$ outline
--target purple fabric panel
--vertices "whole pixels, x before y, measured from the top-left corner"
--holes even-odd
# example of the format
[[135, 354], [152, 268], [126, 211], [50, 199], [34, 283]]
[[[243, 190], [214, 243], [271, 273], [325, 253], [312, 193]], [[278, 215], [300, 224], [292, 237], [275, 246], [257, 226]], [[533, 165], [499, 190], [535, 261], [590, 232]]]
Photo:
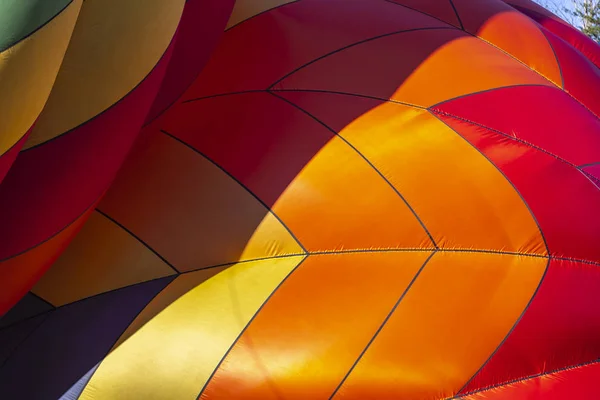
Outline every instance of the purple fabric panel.
[[45, 314], [39, 316], [27, 319], [27, 320], [5, 328], [0, 328], [0, 378], [2, 375], [3, 367], [7, 360], [29, 336], [43, 323], [44, 319], [49, 316]]
[[173, 277], [168, 277], [117, 290], [83, 300], [61, 307], [50, 313], [41, 326], [34, 331], [18, 348], [7, 361], [0, 371], [0, 392], [4, 398], [25, 400], [36, 399], [58, 399], [72, 387], [83, 376], [102, 360], [122, 333], [153, 297], [172, 281]]
[[52, 306], [38, 297], [28, 292], [27, 295], [20, 300], [16, 305], [3, 316], [0, 319], [0, 328], [5, 327], [12, 324], [26, 319], [52, 309]]

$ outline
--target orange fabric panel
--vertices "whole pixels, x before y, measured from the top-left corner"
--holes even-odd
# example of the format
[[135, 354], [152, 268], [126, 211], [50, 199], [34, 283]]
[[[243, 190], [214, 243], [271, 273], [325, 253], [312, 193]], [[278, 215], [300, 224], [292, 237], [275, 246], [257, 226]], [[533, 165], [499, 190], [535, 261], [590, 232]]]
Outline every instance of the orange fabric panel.
[[98, 212], [92, 214], [80, 232], [69, 246], [36, 285], [32, 291], [36, 294], [57, 306], [69, 303], [101, 293], [142, 282], [163, 277], [174, 274], [174, 270], [170, 267], [155, 254], [127, 232]]
[[216, 166], [192, 149], [163, 133], [147, 130], [141, 137], [111, 188], [99, 206], [101, 210], [129, 229], [180, 271], [187, 271], [234, 262], [244, 259], [303, 253], [301, 249], [282, 225], [275, 221], [269, 211], [246, 190]]
[[370, 160], [405, 197], [430, 231], [436, 242], [441, 248], [461, 248], [495, 250], [543, 255], [547, 253], [540, 231], [531, 213], [518, 193], [501, 172], [467, 141], [427, 111], [399, 104], [338, 94], [306, 92], [282, 92], [281, 95], [303, 108], [334, 129]]
[[0, 262], [0, 282], [7, 282], [0, 291], [0, 315], [2, 315], [15, 304], [24, 296], [64, 250], [72, 239], [79, 231], [88, 217], [93, 211], [94, 207], [92, 207], [64, 229], [48, 240], [29, 250], [21, 254], [6, 260]]
[[[534, 21], [508, 6], [504, 6], [505, 10], [488, 15], [478, 29], [471, 32], [486, 41], [500, 48], [536, 71], [556, 85], [562, 87], [561, 71], [552, 48], [545, 36]], [[489, 4], [485, 3], [486, 9], [490, 9]]]
[[387, 183], [371, 165], [339, 137], [334, 137], [313, 158], [290, 184], [273, 207], [273, 212], [282, 219], [309, 252], [360, 249], [417, 248], [432, 248], [433, 244], [418, 220], [391, 185]]
[[261, 310], [233, 347], [203, 391], [201, 398], [212, 399], [288, 399], [328, 399], [384, 320], [430, 254], [429, 252], [382, 252], [309, 256], [304, 262], [280, 287]]
[[[298, 71], [274, 87], [278, 90], [290, 89], [331, 91], [370, 96], [383, 99], [390, 99], [423, 107], [428, 107], [455, 97], [499, 87], [525, 84], [554, 85], [518, 61], [482, 40], [455, 29], [431, 29], [396, 34], [360, 44], [322, 59]], [[396, 49], [391, 54], [389, 49]]]
[[426, 266], [380, 333], [353, 370], [334, 398], [339, 399], [409, 399], [414, 400], [449, 397], [455, 394], [477, 371], [507, 335], [532, 297], [545, 271], [548, 260], [542, 257], [522, 257], [506, 255], [458, 252], [458, 253], [436, 253]]

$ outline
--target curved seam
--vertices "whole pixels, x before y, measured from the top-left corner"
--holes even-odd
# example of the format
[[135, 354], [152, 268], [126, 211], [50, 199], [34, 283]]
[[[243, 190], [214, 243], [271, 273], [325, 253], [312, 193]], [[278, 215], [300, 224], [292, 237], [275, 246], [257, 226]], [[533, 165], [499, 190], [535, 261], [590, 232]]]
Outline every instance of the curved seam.
[[454, 25], [440, 18], [428, 13], [406, 5], [405, 4], [401, 4], [391, 0], [382, 0], [384, 1], [416, 12], [427, 16], [444, 23], [459, 30], [462, 30], [462, 28]]
[[430, 113], [450, 129], [455, 132], [457, 136], [461, 138], [474, 149], [492, 165], [504, 178], [512, 187], [515, 192], [520, 198], [522, 202], [528, 210], [530, 215], [535, 223], [541, 236], [544, 247], [549, 257], [551, 254], [544, 234], [540, 224], [528, 203], [515, 185], [501, 169], [489, 158], [478, 148], [465, 138], [457, 131], [440, 118], [436, 113], [431, 110], [429, 110]]
[[428, 263], [436, 253], [437, 250], [433, 250], [413, 277], [409, 283], [384, 319], [383, 321], [370, 339], [348, 371], [334, 390], [328, 400], [332, 400], [361, 360], [371, 346], [379, 335], [396, 310], [424, 269]]
[[282, 4], [262, 11], [257, 14], [255, 14], [227, 28], [226, 28], [224, 32], [227, 32], [240, 25], [247, 21], [253, 20], [254, 18], [270, 12], [284, 7], [290, 5], [300, 2], [300, 0], [295, 0], [288, 3]]
[[443, 100], [435, 104], [428, 107], [427, 108], [431, 110], [436, 108], [444, 104], [456, 101], [457, 100], [466, 98], [477, 95], [495, 91], [514, 88], [527, 87], [555, 89], [560, 89], [555, 87], [544, 84], [512, 84], [514, 85], [509, 85], [489, 88], [476, 91], [477, 92], [467, 93], [448, 99]]
[[600, 165], [600, 161], [596, 162], [594, 162], [582, 165], [579, 165], [578, 168], [586, 168], [598, 165]]
[[452, 114], [442, 110], [436, 109], [432, 109], [431, 112], [442, 115], [452, 118], [483, 128], [520, 143], [525, 145], [533, 149], [548, 155], [569, 166], [581, 172], [580, 168], [575, 164], [549, 151], [527, 141], [521, 138], [513, 136], [496, 129], [492, 128], [480, 123]]
[[460, 25], [460, 28], [464, 31], [466, 31], [464, 27], [464, 25], [457, 10], [453, 1], [454, 0], [449, 0], [450, 3], [452, 7]]
[[271, 292], [250, 319], [238, 335], [224, 354], [200, 390], [196, 400], [200, 400], [201, 397], [218, 370], [219, 370], [222, 364], [246, 331], [258, 315], [273, 296], [283, 285], [290, 277], [295, 272], [301, 267], [306, 259], [310, 256], [307, 254], [281, 281]]
[[563, 372], [577, 369], [600, 363], [600, 359], [596, 359], [591, 361], [557, 369], [516, 379], [502, 382], [492, 385], [488, 386], [466, 393], [454, 396], [447, 400], [461, 399], [471, 395], [484, 392], [498, 388], [502, 386], [514, 384], [522, 382], [533, 379], [539, 378], [544, 376], [551, 375]]
[[139, 310], [133, 317], [125, 327], [122, 332], [118, 335], [116, 339], [106, 352], [101, 358], [102, 358], [96, 365], [95, 369], [92, 373], [76, 399], [80, 399], [83, 394], [96, 373], [100, 368], [102, 364], [113, 349], [113, 348], [119, 341], [122, 336], [133, 323], [137, 319], [153, 300], [157, 298], [177, 277], [175, 274], [171, 276], [163, 277], [158, 279], [170, 279], [167, 283], [150, 298], [145, 304], [141, 306]]
[[[68, 130], [46, 140], [25, 149], [22, 149], [21, 152], [26, 152], [40, 147], [48, 143], [61, 138], [77, 130], [84, 125], [88, 124], [119, 105], [122, 101], [139, 88], [142, 84], [146, 82], [151, 75], [155, 72], [157, 67], [162, 63], [174, 44], [177, 36], [177, 29], [176, 29], [167, 46], [160, 57], [159, 57], [150, 70], [134, 87], [113, 103], [98, 113], [74, 127], [69, 129]], [[160, 81], [162, 84], [164, 77]], [[144, 114], [148, 114], [150, 109]], [[160, 90], [160, 83], [159, 86], [158, 90]], [[148, 106], [151, 107], [152, 103]]]
[[218, 268], [222, 267], [233, 266], [240, 264], [244, 264], [254, 262], [259, 262], [271, 260], [290, 258], [309, 255], [311, 253], [291, 253], [289, 254], [284, 254], [272, 256], [263, 257], [248, 259], [241, 260], [201, 267], [190, 270], [182, 271], [181, 274], [183, 275], [200, 271]]
[[32, 31], [24, 36], [13, 43], [6, 46], [7, 47], [0, 48], [0, 53], [4, 52], [8, 50], [22, 42], [32, 36], [46, 26], [55, 19], [61, 14], [72, 4], [73, 4], [74, 0], [69, 0], [69, 2], [55, 14], [50, 16], [48, 20], [43, 23]]
[[92, 202], [89, 206], [85, 207], [84, 211], [78, 215], [64, 226], [54, 233], [49, 236], [43, 240], [21, 251], [4, 258], [0, 259], [0, 263], [3, 263], [20, 256], [46, 243], [54, 238], [70, 227], [81, 218], [89, 211], [94, 207], [96, 203], [100, 201], [106, 191], [105, 189], [99, 197]]
[[542, 28], [543, 28], [541, 25], [529, 17], [524, 14], [522, 14], [529, 18], [537, 25], [538, 25], [538, 30], [541, 32], [552, 51], [557, 65], [558, 67], [561, 79], [561, 89], [565, 89], [564, 82], [564, 75], [562, 69], [562, 65], [560, 64], [556, 50], [550, 41], [548, 37]]
[[45, 299], [39, 295], [31, 291], [29, 293], [33, 296], [40, 300], [54, 309], [57, 306], [55, 306], [49, 301]]
[[400, 198], [415, 217], [424, 230], [435, 249], [439, 248], [432, 235], [416, 212], [396, 187], [372, 164], [370, 160], [366, 157], [354, 146], [350, 142], [340, 135], [333, 129], [310, 113], [291, 101], [273, 92], [269, 92], [269, 93], [285, 102], [308, 116], [328, 130], [345, 143], [361, 157], [387, 184]]
[[463, 386], [459, 389], [457, 393], [463, 392], [471, 383], [484, 369], [491, 361], [504, 345], [523, 318], [525, 314], [530, 307], [538, 293], [544, 281], [550, 266], [551, 259], [549, 258], [543, 273], [539, 281], [537, 286], [525, 307], [520, 315], [516, 320], [509, 331], [507, 333], [502, 340], [493, 351], [486, 360]]
[[[17, 157], [15, 157], [15, 162], [18, 155], [19, 153], [24, 145], [25, 145], [26, 141], [32, 130], [35, 125], [35, 120], [31, 125], [25, 132], [22, 136], [17, 139], [13, 144], [2, 153], [0, 154], [0, 158], [3, 157], [10, 152], [16, 149], [16, 148], [21, 141], [23, 141], [23, 142], [20, 147], [17, 151]], [[9, 172], [8, 171], [12, 165], [12, 164], [8, 167], [7, 173]], [[14, 160], [13, 163], [14, 165]]]
[[[45, 323], [49, 316], [48, 312], [47, 312], [36, 315], [35, 317], [42, 316], [40, 323], [19, 342], [10, 352], [7, 357], [0, 366], [0, 371], [7, 365], [9, 361], [17, 352], [22, 345]], [[35, 318], [33, 316], [27, 320]], [[8, 325], [13, 326], [14, 324]], [[53, 309], [49, 311], [54, 311]]]
[[287, 231], [306, 255], [308, 253], [305, 247], [283, 221], [280, 217], [276, 215], [272, 209], [247, 187], [240, 181], [227, 171], [221, 166], [202, 152], [181, 139], [166, 131], [161, 129], [160, 132], [171, 138], [177, 142], [201, 156], [208, 161], [236, 183], [255, 199], [265, 208], [268, 213], [272, 214]]
[[147, 243], [122, 224], [112, 217], [103, 211], [96, 207], [95, 212], [96, 212], [104, 217], [132, 237], [146, 248], [161, 260], [168, 266], [177, 274], [181, 274], [181, 272], [171, 263], [164, 257], [155, 250]]
[[298, 67], [284, 75], [269, 86], [267, 87], [267, 91], [273, 90], [275, 86], [280, 84], [285, 80], [298, 72], [311, 65], [326, 58], [344, 51], [359, 45], [380, 39], [404, 33], [408, 33], [420, 31], [439, 30], [454, 30], [458, 31], [460, 30], [450, 25], [446, 27], [430, 27], [406, 29], [386, 33], [361, 40], [342, 47], [320, 56]]

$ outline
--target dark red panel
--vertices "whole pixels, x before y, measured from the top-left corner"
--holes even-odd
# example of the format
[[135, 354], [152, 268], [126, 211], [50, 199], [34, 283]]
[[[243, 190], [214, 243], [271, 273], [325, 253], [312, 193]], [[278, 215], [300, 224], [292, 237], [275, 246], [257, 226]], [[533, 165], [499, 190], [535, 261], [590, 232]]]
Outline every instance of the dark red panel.
[[188, 0], [185, 4], [183, 12], [177, 31], [172, 55], [163, 82], [147, 117], [147, 121], [151, 121], [182, 95], [197, 76], [208, 60], [224, 30], [236, 0], [207, 1], [203, 0]]
[[171, 46], [149, 76], [133, 91], [112, 107], [74, 130], [22, 153], [15, 162], [0, 187], [0, 238], [0, 260], [8, 258], [33, 247], [55, 234], [77, 218], [98, 199], [108, 187], [138, 134], [163, 77], [172, 51]]
[[[587, 177], [574, 167], [549, 155], [506, 136], [451, 116], [436, 114], [445, 122], [488, 157], [507, 177], [521, 194], [537, 219], [547, 242], [551, 254], [555, 256], [577, 258], [600, 262], [600, 247], [597, 242], [600, 237], [600, 191]], [[550, 109], [548, 113], [561, 111]]]
[[591, 361], [600, 358], [600, 291], [600, 266], [561, 260], [551, 260], [547, 273], [537, 294], [521, 320], [497, 352], [465, 389], [466, 393], [483, 387]]
[[392, 2], [409, 7], [435, 17], [444, 21], [457, 27], [461, 26], [457, 16], [453, 8], [450, 0], [389, 0]]
[[475, 34], [478, 32], [482, 25], [496, 14], [507, 12], [514, 12], [514, 9], [506, 4], [499, 0], [478, 1], [468, 0], [452, 0], [456, 8], [456, 9], [466, 31]]
[[531, 378], [470, 395], [461, 398], [468, 400], [554, 400], [577, 399], [593, 399], [598, 398], [598, 378], [600, 375], [600, 363], [597, 362], [576, 367], [572, 369], [562, 370], [545, 375]]
[[600, 68], [597, 67], [580, 52], [575, 49], [562, 39], [551, 32], [542, 28], [544, 33], [553, 47], [561, 67], [564, 83], [564, 89], [598, 116], [600, 116], [600, 82]]
[[455, 115], [513, 136], [539, 147], [576, 165], [581, 165], [597, 161], [600, 156], [600, 121], [576, 101], [559, 89], [545, 86], [517, 86], [519, 87], [502, 88], [459, 98], [436, 106], [435, 110]]
[[181, 104], [168, 111], [160, 121], [162, 128], [179, 138], [204, 154], [222, 167], [245, 185], [266, 203], [272, 205], [301, 170], [333, 136], [331, 132], [305, 114], [284, 101], [266, 92], [261, 92], [219, 97]]
[[[583, 54], [587, 58], [600, 69], [600, 46], [578, 30], [550, 15], [545, 15], [534, 10], [534, 7], [524, 6], [521, 4], [529, 0], [505, 0], [505, 1], [543, 26], [548, 30], [564, 40]], [[534, 5], [536, 8], [540, 6]]]
[[24, 136], [7, 151], [4, 154], [0, 155], [0, 183], [1, 183], [16, 159], [21, 149], [25, 143], [31, 130], [31, 129]]
[[[184, 96], [184, 100], [223, 93], [266, 88], [297, 68], [329, 53], [337, 51], [346, 46], [374, 37], [404, 30], [428, 27], [448, 27], [448, 25], [424, 14], [384, 1], [305, 0], [273, 9], [255, 17], [227, 31], [203, 72], [200, 78]], [[257, 43], [249, 47], [247, 43]]]

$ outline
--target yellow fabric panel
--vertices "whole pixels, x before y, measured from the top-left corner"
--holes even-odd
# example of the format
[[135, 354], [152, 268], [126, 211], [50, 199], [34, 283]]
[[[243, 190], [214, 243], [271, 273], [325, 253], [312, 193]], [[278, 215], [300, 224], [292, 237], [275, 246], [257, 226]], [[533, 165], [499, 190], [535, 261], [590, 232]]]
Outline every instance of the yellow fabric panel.
[[46, 25], [36, 32], [0, 54], [0, 156], [20, 140], [31, 127], [42, 110], [54, 83], [70, 39], [82, 4], [82, 0], [74, 0], [70, 5]]
[[470, 379], [490, 356], [510, 331], [532, 297], [544, 273], [549, 259], [542, 257], [529, 257], [493, 254], [455, 252], [435, 254], [418, 277], [386, 324], [351, 373], [334, 398], [338, 400], [364, 398], [383, 399], [420, 399], [445, 398], [454, 394]]
[[83, 6], [63, 63], [47, 103], [25, 147], [27, 148], [46, 141], [63, 133], [79, 125], [107, 109], [137, 86], [151, 71], [166, 50], [173, 36], [183, 10], [185, 0], [86, 0]]
[[232, 178], [200, 154], [171, 137], [159, 132], [154, 132], [142, 136], [99, 207], [103, 211], [120, 222], [147, 243], [180, 271], [189, 271], [256, 258], [303, 253], [302, 249], [284, 226], [276, 220], [267, 208]]
[[77, 300], [101, 293], [141, 282], [159, 278], [174, 274], [174, 270], [131, 235], [101, 214], [96, 212], [92, 215], [83, 228], [66, 250], [34, 287], [33, 292], [57, 306], [73, 302]]
[[298, 0], [237, 0], [227, 25], [227, 29], [254, 16], [268, 10], [285, 4], [294, 2]]
[[173, 303], [179, 298], [195, 288], [197, 286], [223, 271], [231, 267], [231, 265], [205, 269], [190, 273], [186, 273], [178, 277], [168, 286], [168, 290], [164, 290], [152, 300], [127, 328], [113, 347], [114, 350], [123, 343], [143, 326], [150, 321], [157, 315]]
[[[159, 314], [108, 356], [101, 364], [81, 395], [82, 400], [122, 399], [169, 400], [194, 400], [224, 355], [259, 308], [285, 277], [303, 260], [303, 256], [283, 258], [237, 264], [185, 294]], [[193, 275], [205, 272], [200, 270], [177, 279], [194, 279]], [[160, 294], [170, 296], [171, 285]]]
[[[547, 253], [539, 228], [522, 198], [503, 174], [472, 145], [426, 110], [390, 103], [383, 103], [360, 116], [341, 131], [340, 135], [346, 139], [371, 161], [405, 197], [430, 231], [438, 245], [443, 248], [469, 248], [532, 253], [543, 255]], [[332, 101], [341, 98], [334, 95]]]

